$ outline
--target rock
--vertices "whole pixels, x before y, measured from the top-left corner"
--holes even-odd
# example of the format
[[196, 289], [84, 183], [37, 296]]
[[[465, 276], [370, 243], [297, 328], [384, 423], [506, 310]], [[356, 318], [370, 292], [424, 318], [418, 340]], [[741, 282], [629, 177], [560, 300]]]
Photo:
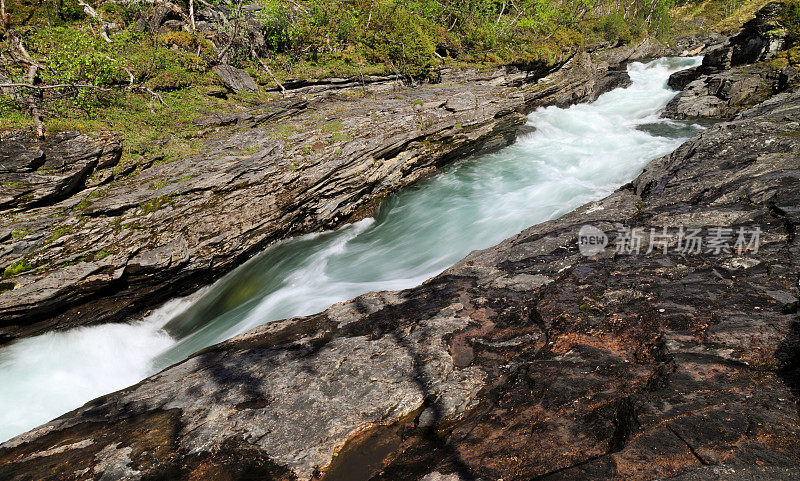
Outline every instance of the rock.
[[117, 140], [102, 139], [96, 140], [82, 134], [70, 133], [55, 135], [43, 141], [24, 136], [6, 138], [0, 144], [0, 183], [5, 187], [0, 195], [0, 211], [6, 209], [20, 209], [46, 203], [53, 203], [75, 194], [84, 188], [87, 180], [93, 172], [114, 167], [119, 160], [122, 152], [121, 144]]
[[234, 92], [238, 93], [242, 91], [251, 92], [258, 92], [258, 86], [249, 74], [243, 70], [227, 65], [221, 64], [215, 66], [212, 70], [222, 81], [226, 87]]
[[[703, 130], [671, 154], [651, 162], [637, 179], [602, 200], [530, 228], [492, 248], [476, 252], [421, 286], [403, 291], [370, 293], [315, 315], [271, 323], [207, 349], [131, 387], [103, 397], [0, 446], [0, 478], [56, 480], [125, 476], [143, 479], [250, 478], [297, 480], [584, 479], [794, 479], [799, 466], [800, 323], [796, 314], [784, 312], [785, 302], [798, 298], [800, 200], [799, 137], [800, 93], [782, 93], [731, 120]], [[760, 229], [759, 251], [685, 254], [677, 251], [678, 225]], [[668, 226], [673, 248], [647, 253], [647, 236], [639, 254], [613, 253], [623, 226], [659, 231]], [[577, 233], [589, 223], [611, 237], [605, 255], [581, 256]], [[152, 258], [154, 262], [182, 262], [182, 247], [176, 245]], [[409, 111], [409, 99], [397, 99]]]
[[730, 66], [756, 63], [771, 58], [777, 53], [785, 49], [788, 45], [788, 33], [786, 29], [780, 22], [780, 17], [786, 5], [778, 2], [771, 2], [758, 11], [755, 18], [745, 23], [741, 32], [730, 40], [731, 49], [730, 60]]
[[784, 5], [773, 1], [758, 11], [754, 19], [746, 22], [741, 31], [726, 42], [707, 49], [701, 67], [674, 73], [668, 81], [669, 87], [683, 92], [671, 100], [662, 116], [677, 119], [706, 118], [732, 118], [738, 113], [789, 87], [798, 77], [797, 69], [788, 66], [782, 71], [777, 71], [767, 61], [788, 47], [787, 30], [778, 22]]
[[433, 472], [423, 477], [420, 481], [462, 481], [462, 478], [455, 473], [446, 475], [442, 474], [438, 472]]
[[[797, 75], [796, 69], [787, 68], [785, 73], [776, 71], [768, 65], [759, 64], [736, 67], [725, 71], [703, 76], [686, 84], [682, 92], [670, 101], [661, 116], [677, 119], [715, 118], [729, 119], [746, 109], [789, 87]], [[669, 81], [677, 86], [692, 77], [688, 74], [686, 78], [672, 76]]]
[[[16, 214], [0, 216], [0, 270], [21, 260], [33, 267], [7, 280], [16, 288], [0, 292], [0, 339], [5, 341], [50, 330], [126, 319], [222, 276], [277, 239], [335, 227], [370, 214], [385, 196], [432, 174], [454, 159], [503, 147], [515, 139], [517, 129], [525, 123], [524, 113], [542, 105], [587, 101], [598, 95], [598, 81], [612, 71], [620, 71], [635, 55], [664, 53], [663, 47], [648, 41], [642, 46], [590, 50], [549, 75], [550, 67], [525, 71], [513, 66], [485, 72], [474, 69], [443, 72], [441, 83], [413, 89], [401, 87], [395, 79], [367, 78], [366, 86], [374, 94], [363, 98], [337, 95], [349, 88], [362, 88], [361, 80], [345, 79], [299, 84], [297, 93], [246, 112], [210, 115], [193, 122], [203, 139], [197, 153], [167, 163], [149, 159], [112, 168], [100, 168], [118, 161], [119, 146], [109, 149], [82, 137], [55, 143], [78, 152], [78, 144], [94, 153], [64, 164], [76, 169], [62, 184], [43, 186], [12, 190], [2, 209], [14, 209]], [[31, 179], [44, 177], [34, 173], [44, 158], [28, 147], [37, 141], [23, 137], [1, 145], [5, 156], [16, 156], [14, 169], [26, 168]], [[35, 210], [24, 196], [27, 191], [36, 195]], [[19, 240], [11, 237], [13, 231], [29, 233]], [[306, 100], [301, 95], [314, 91], [315, 100]], [[47, 162], [57, 159], [41, 148]]]
[[461, 112], [477, 108], [478, 104], [476, 96], [470, 92], [462, 92], [454, 95], [445, 102], [445, 109], [454, 112]]
[[683, 90], [692, 82], [698, 79], [700, 75], [698, 71], [699, 67], [694, 67], [689, 69], [679, 71], [671, 75], [668, 80], [668, 86], [674, 90], [679, 91]]
[[702, 67], [703, 73], [709, 73], [728, 69], [739, 65], [756, 63], [772, 58], [775, 54], [783, 50], [788, 46], [787, 31], [780, 23], [780, 17], [784, 8], [782, 3], [771, 2], [758, 11], [753, 19], [745, 23], [741, 31], [723, 44], [715, 47], [706, 52]]

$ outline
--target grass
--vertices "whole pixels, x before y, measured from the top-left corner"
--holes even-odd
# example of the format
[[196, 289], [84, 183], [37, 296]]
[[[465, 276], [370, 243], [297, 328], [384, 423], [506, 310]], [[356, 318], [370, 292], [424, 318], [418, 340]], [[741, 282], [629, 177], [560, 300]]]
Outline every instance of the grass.
[[331, 140], [334, 142], [350, 142], [355, 139], [352, 136], [338, 132], [334, 132], [331, 136]]
[[328, 123], [327, 123], [322, 126], [322, 131], [330, 133], [331, 132], [336, 132], [340, 131], [344, 129], [342, 122], [338, 121], [333, 121]]

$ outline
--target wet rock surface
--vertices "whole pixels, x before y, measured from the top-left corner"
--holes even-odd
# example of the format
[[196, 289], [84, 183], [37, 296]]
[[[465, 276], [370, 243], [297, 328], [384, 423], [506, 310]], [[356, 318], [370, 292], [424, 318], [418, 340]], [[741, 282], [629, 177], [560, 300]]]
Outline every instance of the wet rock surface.
[[395, 80], [371, 79], [364, 91], [359, 81], [301, 85], [288, 96], [247, 112], [210, 115], [195, 122], [201, 153], [180, 158], [152, 158], [135, 165], [119, 164], [119, 144], [72, 134], [49, 139], [43, 147], [26, 138], [3, 139], [0, 150], [0, 177], [14, 183], [0, 195], [0, 271], [5, 277], [0, 285], [0, 342], [57, 329], [102, 322], [119, 321], [213, 281], [277, 239], [342, 225], [371, 213], [385, 196], [434, 173], [451, 160], [508, 145], [526, 120], [523, 114], [541, 105], [564, 105], [592, 99], [625, 81], [624, 64], [634, 59], [681, 53], [648, 41], [633, 46], [600, 48], [566, 57], [556, 72], [509, 67], [487, 72], [474, 70], [441, 72], [441, 83], [408, 88]]
[[[553, 221], [534, 226], [492, 248], [473, 253], [445, 272], [413, 290], [367, 294], [313, 316], [271, 323], [208, 349], [130, 388], [103, 397], [0, 446], [0, 479], [21, 479], [279, 479], [372, 480], [796, 479], [800, 474], [800, 321], [797, 300], [800, 296], [800, 209], [800, 93], [781, 93], [729, 122], [720, 123], [693, 137], [673, 153], [650, 163], [641, 177], [607, 197]], [[739, 252], [704, 248], [698, 253], [681, 253], [679, 227], [760, 230], [760, 242]], [[579, 254], [578, 231], [589, 223], [608, 235], [610, 246], [590, 258]], [[641, 228], [645, 234], [638, 255], [614, 252], [625, 228]], [[650, 229], [667, 235], [651, 242]]]

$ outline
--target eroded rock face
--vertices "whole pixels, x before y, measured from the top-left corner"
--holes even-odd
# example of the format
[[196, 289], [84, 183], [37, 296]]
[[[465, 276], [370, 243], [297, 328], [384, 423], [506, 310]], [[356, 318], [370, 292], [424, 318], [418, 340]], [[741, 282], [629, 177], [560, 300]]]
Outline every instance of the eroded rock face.
[[782, 4], [773, 2], [762, 8], [753, 20], [746, 22], [741, 31], [726, 42], [707, 49], [701, 66], [672, 74], [668, 82], [669, 86], [682, 92], [666, 106], [663, 116], [676, 119], [695, 119], [699, 118], [728, 119], [796, 83], [800, 78], [797, 68], [789, 66], [776, 70], [768, 61], [788, 46], [787, 31], [780, 23], [779, 19], [783, 8]]
[[669, 79], [673, 88], [683, 86], [680, 94], [670, 101], [662, 116], [677, 119], [695, 119], [699, 118], [730, 119], [740, 112], [755, 104], [762, 102], [776, 93], [784, 90], [800, 78], [797, 69], [789, 66], [777, 72], [767, 63], [755, 65], [740, 66], [723, 72], [702, 76], [693, 81], [689, 75]]
[[[366, 92], [352, 82], [299, 86], [300, 91], [247, 113], [213, 115], [196, 121], [201, 153], [174, 160], [161, 158], [111, 168], [118, 145], [107, 152], [103, 144], [87, 143], [83, 157], [56, 156], [27, 147], [31, 140], [3, 141], [3, 153], [20, 172], [0, 172], [0, 176], [27, 176], [31, 179], [57, 180], [56, 184], [35, 185], [0, 201], [0, 271], [9, 273], [0, 285], [0, 342], [49, 330], [124, 319], [176, 295], [187, 293], [229, 271], [277, 239], [337, 226], [369, 214], [386, 195], [430, 175], [452, 160], [508, 145], [526, 120], [523, 114], [540, 105], [565, 104], [591, 99], [618, 84], [626, 61], [667, 53], [663, 46], [648, 41], [640, 45], [575, 54], [553, 74], [508, 67], [489, 72], [473, 70], [443, 73], [441, 83], [408, 89], [394, 81], [373, 80]], [[51, 179], [35, 172], [44, 159], [61, 159], [58, 167], [68, 173]], [[53, 142], [56, 147], [77, 152], [86, 140], [83, 136]]]
[[68, 133], [56, 135], [45, 140], [33, 139], [28, 135], [4, 138], [0, 144], [0, 210], [20, 210], [43, 204], [52, 203], [75, 194], [93, 183], [94, 178], [101, 177], [119, 162], [122, 151], [121, 143], [115, 139], [93, 139], [83, 134]]
[[[638, 179], [607, 197], [553, 221], [534, 226], [492, 248], [476, 252], [424, 285], [406, 291], [367, 294], [317, 315], [268, 324], [204, 351], [130, 388], [111, 394], [0, 446], [0, 479], [98, 479], [109, 473], [119, 479], [247, 479], [446, 480], [725, 479], [796, 479], [800, 462], [800, 323], [798, 317], [800, 242], [797, 235], [800, 199], [800, 93], [783, 93], [730, 121], [707, 129], [666, 157], [653, 161]], [[676, 248], [677, 226], [761, 229], [759, 251], [680, 253]], [[668, 230], [671, 247], [664, 253], [645, 236], [639, 255], [614, 253], [621, 227]], [[581, 225], [592, 224], [609, 235], [611, 246], [591, 258], [580, 255], [577, 236]]]

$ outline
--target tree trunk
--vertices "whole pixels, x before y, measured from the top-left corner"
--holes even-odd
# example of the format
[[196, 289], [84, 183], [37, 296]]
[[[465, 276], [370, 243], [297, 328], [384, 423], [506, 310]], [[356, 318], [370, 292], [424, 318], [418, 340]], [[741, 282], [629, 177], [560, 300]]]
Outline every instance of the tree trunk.
[[6, 11], [6, 7], [5, 0], [0, 0], [0, 22], [2, 22], [3, 29], [8, 29], [9, 25], [9, 19], [8, 15]]

